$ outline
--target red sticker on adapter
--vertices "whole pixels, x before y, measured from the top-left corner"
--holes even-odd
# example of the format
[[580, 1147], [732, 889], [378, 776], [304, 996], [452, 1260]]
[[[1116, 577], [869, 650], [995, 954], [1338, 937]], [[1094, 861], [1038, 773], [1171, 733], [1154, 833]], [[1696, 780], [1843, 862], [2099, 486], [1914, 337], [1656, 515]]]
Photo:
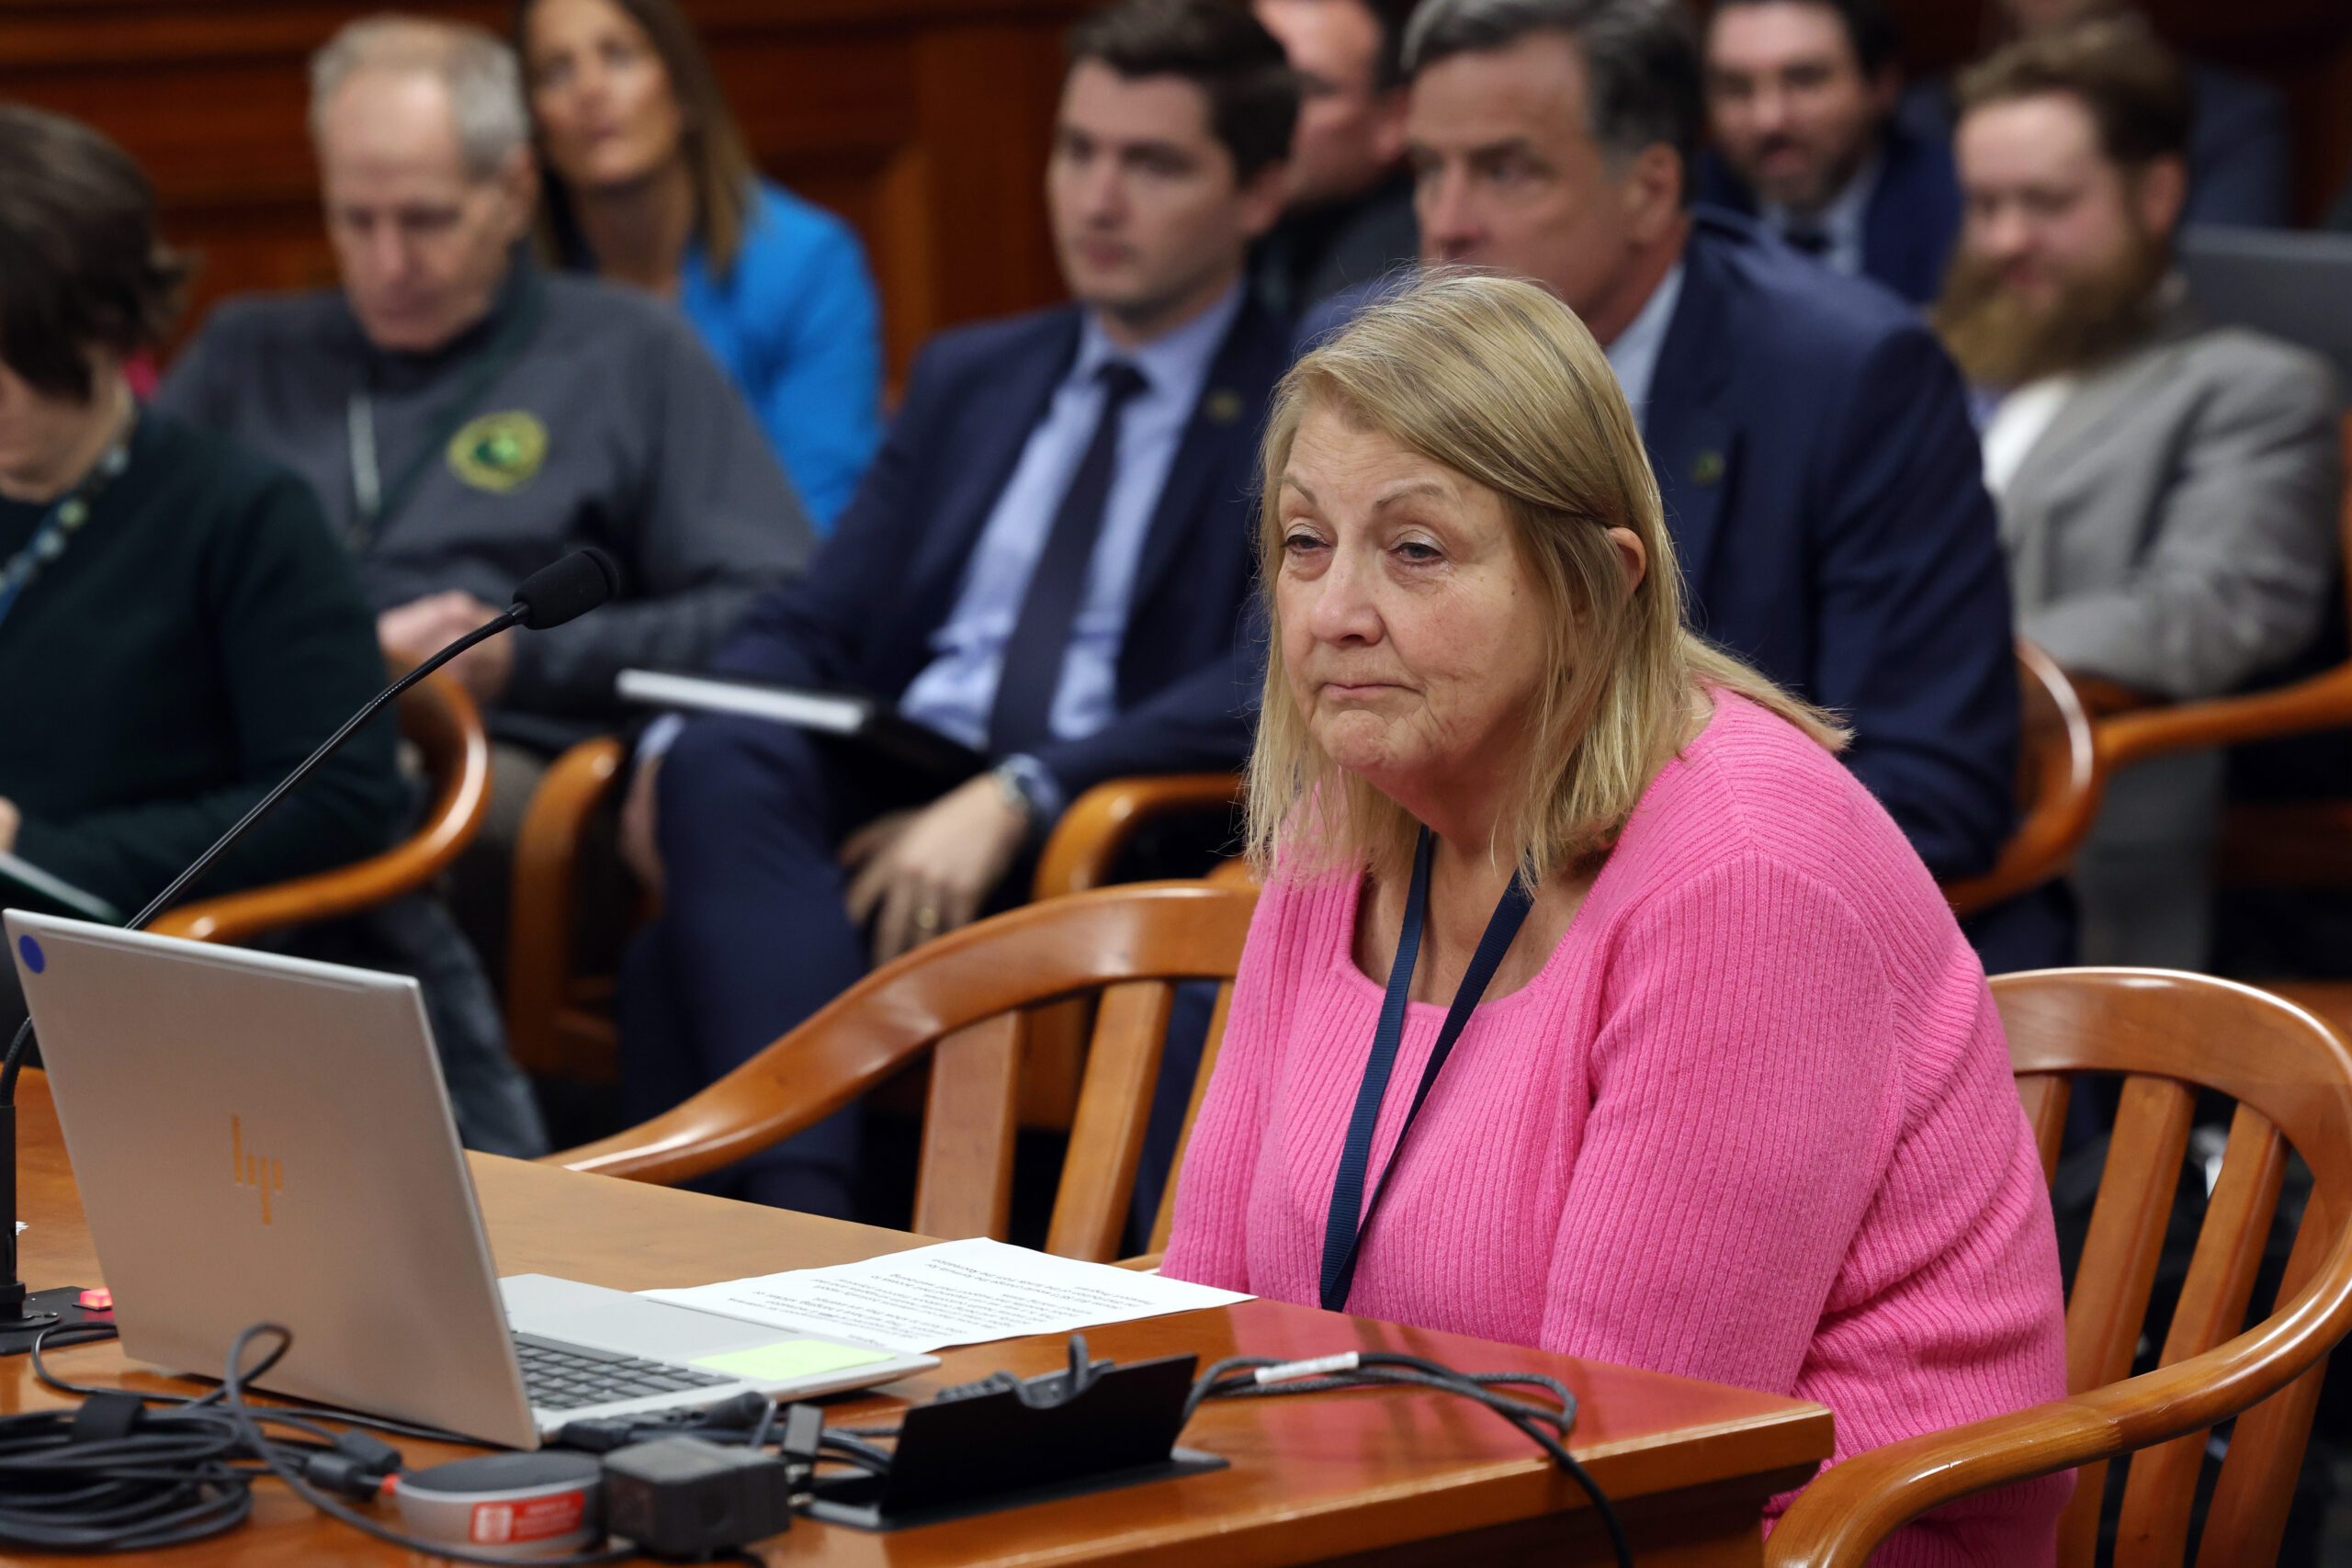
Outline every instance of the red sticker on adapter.
[[586, 1498], [585, 1491], [576, 1490], [543, 1497], [518, 1501], [485, 1502], [472, 1506], [469, 1538], [476, 1544], [502, 1544], [535, 1541], [569, 1534], [580, 1529], [585, 1515]]

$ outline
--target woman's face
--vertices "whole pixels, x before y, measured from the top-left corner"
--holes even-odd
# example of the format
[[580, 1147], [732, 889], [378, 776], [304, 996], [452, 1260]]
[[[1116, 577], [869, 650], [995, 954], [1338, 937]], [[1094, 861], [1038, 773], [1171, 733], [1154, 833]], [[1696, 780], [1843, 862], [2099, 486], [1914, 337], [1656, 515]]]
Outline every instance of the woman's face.
[[119, 360], [107, 354], [93, 353], [93, 397], [79, 400], [36, 388], [4, 363], [0, 363], [0, 496], [21, 501], [47, 501], [74, 481], [123, 417]]
[[1500, 788], [1514, 774], [1532, 708], [1545, 679], [1553, 630], [1544, 593], [1521, 560], [1499, 495], [1374, 432], [1356, 430], [1334, 412], [1315, 408], [1303, 421], [1280, 482], [1282, 555], [1274, 586], [1284, 672], [1313, 737], [1332, 760], [1419, 815], [1439, 797]]
[[538, 0], [528, 12], [526, 32], [531, 105], [548, 160], [566, 185], [591, 188], [629, 185], [661, 170], [680, 153], [684, 120], [664, 62], [643, 29], [611, 0]]

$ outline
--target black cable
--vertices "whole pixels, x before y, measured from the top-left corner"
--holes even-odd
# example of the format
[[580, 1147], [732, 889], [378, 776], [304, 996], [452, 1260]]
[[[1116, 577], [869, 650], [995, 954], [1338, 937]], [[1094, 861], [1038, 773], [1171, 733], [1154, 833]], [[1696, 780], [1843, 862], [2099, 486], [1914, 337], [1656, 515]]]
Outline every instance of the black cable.
[[[102, 1338], [88, 1325], [51, 1329], [35, 1338], [32, 1364], [45, 1384], [114, 1403], [97, 1406], [103, 1433], [82, 1429], [93, 1406], [0, 1416], [0, 1542], [40, 1550], [89, 1551], [155, 1549], [198, 1541], [236, 1527], [252, 1514], [251, 1483], [264, 1472], [250, 1464], [243, 1437], [220, 1410], [196, 1399], [111, 1389], [81, 1390], [47, 1372], [40, 1352], [68, 1335], [75, 1344]], [[287, 1446], [303, 1453], [332, 1449], [331, 1434], [326, 1441], [288, 1440]]]
[[[241, 1331], [229, 1352], [222, 1388], [223, 1410], [277, 1479], [319, 1511], [379, 1540], [421, 1554], [502, 1568], [515, 1559], [417, 1539], [389, 1528], [313, 1488], [276, 1450], [261, 1430], [262, 1423], [282, 1419], [277, 1410], [247, 1406], [243, 1394], [245, 1378], [260, 1375], [291, 1347], [292, 1333], [282, 1325], [262, 1322]], [[584, 1568], [622, 1562], [639, 1554], [634, 1543], [593, 1551], [531, 1559], [540, 1568]], [[279, 1336], [280, 1345], [250, 1374], [242, 1370], [245, 1350], [256, 1337], [266, 1333]]]
[[[52, 1326], [37, 1337], [28, 1359], [38, 1382], [60, 1393], [85, 1398], [99, 1395], [133, 1393], [138, 1391], [71, 1383], [47, 1370], [42, 1350], [104, 1342], [117, 1337], [115, 1326], [99, 1322]], [[379, 1434], [458, 1446], [472, 1446], [474, 1439], [448, 1430], [347, 1411], [290, 1404], [270, 1406], [273, 1415], [325, 1422], [330, 1421]], [[224, 1384], [198, 1396], [141, 1392], [136, 1395], [150, 1404], [189, 1408], [216, 1405], [225, 1398]], [[248, 1380], [263, 1374], [257, 1370], [245, 1373]]]
[[[1275, 1396], [1346, 1390], [1399, 1386], [1428, 1388], [1466, 1398], [1495, 1412], [1534, 1441], [1584, 1491], [1602, 1522], [1620, 1568], [1633, 1568], [1634, 1555], [1621, 1521], [1604, 1492], [1565, 1446], [1577, 1416], [1575, 1395], [1561, 1382], [1543, 1374], [1463, 1372], [1427, 1359], [1394, 1352], [1365, 1351], [1299, 1363], [1261, 1357], [1230, 1358], [1215, 1363], [1196, 1380], [1184, 1411], [1187, 1422], [1201, 1404], [1210, 1399]], [[1541, 1388], [1558, 1401], [1557, 1407], [1492, 1392], [1498, 1384]], [[1296, 1368], [1299, 1375], [1261, 1381], [1261, 1370]]]

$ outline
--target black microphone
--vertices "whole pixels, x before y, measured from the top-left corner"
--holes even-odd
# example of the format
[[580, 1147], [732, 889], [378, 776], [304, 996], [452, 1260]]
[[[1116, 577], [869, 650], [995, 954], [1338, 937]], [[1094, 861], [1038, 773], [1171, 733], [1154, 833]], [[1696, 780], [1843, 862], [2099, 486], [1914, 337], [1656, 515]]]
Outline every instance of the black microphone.
[[[140, 930], [206, 874], [292, 791], [307, 780], [387, 705], [465, 651], [514, 626], [539, 630], [563, 625], [605, 603], [619, 589], [620, 569], [605, 551], [587, 546], [534, 572], [514, 590], [508, 610], [447, 646], [397, 679], [354, 715], [129, 921], [128, 929]], [[47, 1325], [57, 1314], [25, 1314], [26, 1288], [17, 1276], [16, 1235], [16, 1086], [33, 1032], [29, 1014], [17, 1032], [0, 1063], [0, 1222], [7, 1279], [0, 1287], [0, 1337]], [[0, 1355], [29, 1347], [0, 1343]], [[70, 1288], [43, 1295], [73, 1295]]]

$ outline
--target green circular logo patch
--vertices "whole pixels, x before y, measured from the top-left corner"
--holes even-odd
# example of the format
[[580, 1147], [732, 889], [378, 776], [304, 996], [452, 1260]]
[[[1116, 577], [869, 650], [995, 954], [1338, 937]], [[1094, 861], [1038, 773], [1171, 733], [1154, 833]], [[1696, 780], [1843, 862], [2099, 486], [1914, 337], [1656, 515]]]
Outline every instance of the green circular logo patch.
[[525, 410], [510, 410], [485, 414], [468, 423], [453, 436], [446, 453], [451, 470], [463, 483], [494, 493], [512, 492], [528, 482], [540, 470], [548, 449], [548, 431], [537, 416]]

